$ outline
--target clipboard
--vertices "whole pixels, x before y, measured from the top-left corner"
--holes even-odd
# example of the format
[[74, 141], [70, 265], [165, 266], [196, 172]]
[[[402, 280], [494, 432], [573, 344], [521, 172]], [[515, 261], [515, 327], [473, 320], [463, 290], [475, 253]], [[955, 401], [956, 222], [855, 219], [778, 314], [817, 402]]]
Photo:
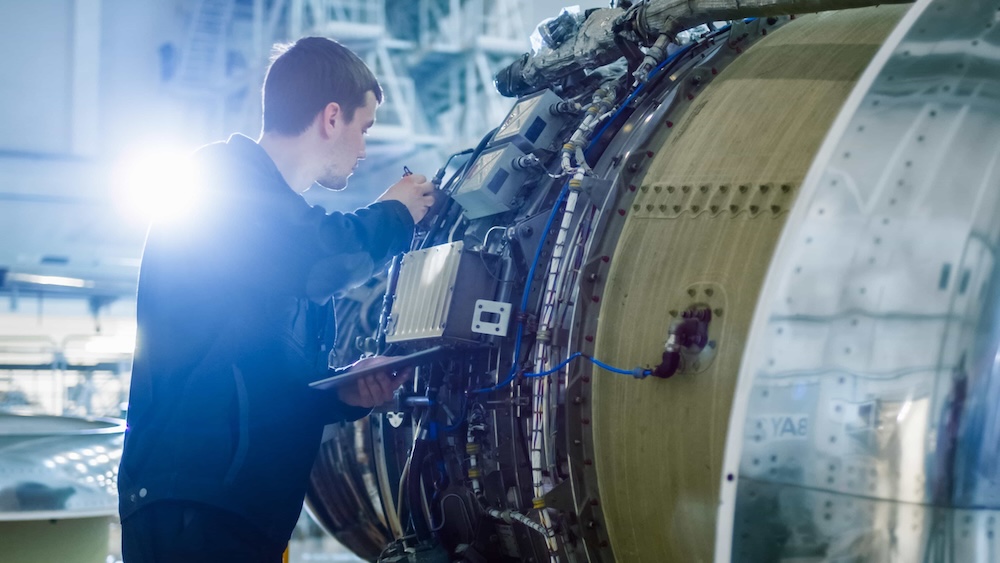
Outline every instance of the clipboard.
[[395, 372], [434, 360], [445, 355], [450, 350], [442, 346], [437, 346], [404, 356], [394, 356], [392, 361], [373, 366], [361, 368], [338, 374], [324, 379], [309, 383], [310, 388], [322, 390], [336, 388], [354, 382], [370, 374], [381, 372], [389, 372], [395, 378]]

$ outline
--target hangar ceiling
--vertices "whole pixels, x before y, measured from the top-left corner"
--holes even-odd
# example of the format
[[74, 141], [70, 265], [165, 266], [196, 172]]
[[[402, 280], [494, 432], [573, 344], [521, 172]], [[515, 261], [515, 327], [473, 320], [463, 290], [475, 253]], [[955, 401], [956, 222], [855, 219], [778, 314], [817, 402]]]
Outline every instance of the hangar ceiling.
[[371, 201], [400, 175], [403, 165], [429, 175], [447, 153], [471, 145], [505, 113], [511, 102], [498, 97], [491, 85], [493, 71], [528, 48], [527, 38], [534, 15], [526, 0], [486, 2], [475, 0], [380, 0], [369, 2], [350, 0], [99, 0], [59, 0], [51, 2], [0, 6], [0, 47], [15, 53], [32, 44], [33, 56], [2, 61], [5, 80], [0, 92], [0, 238], [0, 296], [32, 295], [90, 297], [105, 301], [132, 297], [148, 219], [127, 207], [117, 172], [141, 151], [187, 150], [239, 130], [253, 137], [259, 127], [257, 91], [272, 43], [303, 35], [320, 34], [343, 39], [375, 69], [388, 94], [371, 138], [368, 156], [345, 193], [307, 193], [307, 201], [332, 209], [352, 209]]

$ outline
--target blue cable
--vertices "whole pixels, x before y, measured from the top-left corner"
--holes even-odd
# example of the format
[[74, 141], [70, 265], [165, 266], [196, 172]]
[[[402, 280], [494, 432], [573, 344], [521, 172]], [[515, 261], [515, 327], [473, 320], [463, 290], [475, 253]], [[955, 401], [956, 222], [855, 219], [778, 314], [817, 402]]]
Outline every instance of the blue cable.
[[[698, 44], [693, 42], [669, 56], [652, 70], [647, 74], [647, 80], [638, 86], [626, 99], [609, 119], [605, 121], [605, 125], [599, 130], [598, 134], [594, 136], [591, 144], [585, 152], [589, 152], [596, 144], [597, 140], [599, 140], [614, 121], [655, 76], [668, 65], [687, 53]], [[732, 28], [731, 24], [723, 27], [716, 31], [714, 36], [725, 32]], [[745, 18], [743, 23], [750, 23], [757, 18]]]
[[583, 355], [581, 352], [576, 352], [556, 366], [547, 371], [535, 373], [525, 373], [524, 376], [527, 377], [541, 377], [549, 375], [558, 371], [564, 367], [568, 364], [573, 360]]
[[[638, 86], [624, 101], [596, 135], [592, 139], [591, 144], [585, 152], [589, 152], [614, 121], [643, 90], [650, 80], [664, 68], [691, 50], [696, 44], [692, 43], [669, 56], [652, 70], [647, 76], [647, 80]], [[509, 374], [504, 380], [493, 386], [472, 390], [475, 394], [491, 392], [502, 388], [511, 383], [517, 374], [517, 367], [520, 356], [520, 348], [523, 331], [523, 321], [519, 321], [515, 339], [514, 360]], [[533, 278], [539, 262], [544, 242], [540, 241], [530, 268], [521, 303], [522, 313], [527, 307]], [[593, 363], [609, 371], [640, 377], [648, 374], [649, 370], [626, 370], [608, 365], [594, 358], [586, 357]], [[564, 186], [553, 208], [545, 227], [544, 233], [549, 233], [555, 218], [563, 201], [567, 195], [569, 186], [567, 182]], [[551, 370], [537, 374], [523, 374], [527, 377], [537, 377], [554, 373], [574, 359], [584, 354], [577, 352]], [[726, 26], [718, 31], [723, 32], [731, 26]]]
[[576, 352], [551, 369], [542, 372], [534, 373], [523, 373], [524, 377], [542, 377], [550, 375], [562, 369], [572, 361], [580, 357], [583, 357], [598, 366], [609, 371], [625, 375], [631, 375], [637, 378], [642, 378], [651, 374], [653, 370], [638, 368], [628, 370], [611, 366], [592, 357], [586, 355], [580, 352]]
[[594, 137], [590, 146], [585, 152], [589, 152], [596, 144], [597, 140], [599, 140], [614, 121], [644, 89], [654, 76], [658, 74], [664, 67], [673, 62], [693, 48], [695, 44], [692, 43], [669, 56], [652, 70], [647, 74], [647, 80], [641, 84], [628, 96], [615, 113], [606, 120], [604, 125]]
[[[503, 381], [494, 386], [473, 390], [472, 393], [484, 393], [494, 391], [506, 386], [516, 377], [518, 364], [520, 357], [520, 348], [523, 331], [523, 320], [519, 320], [515, 341], [514, 360], [509, 374]], [[532, 281], [539, 262], [544, 245], [541, 239], [536, 251], [529, 273], [522, 298], [521, 307], [522, 312], [527, 308]], [[569, 191], [569, 183], [567, 182], [561, 191], [554, 205], [545, 227], [543, 233], [549, 233], [561, 206]]]

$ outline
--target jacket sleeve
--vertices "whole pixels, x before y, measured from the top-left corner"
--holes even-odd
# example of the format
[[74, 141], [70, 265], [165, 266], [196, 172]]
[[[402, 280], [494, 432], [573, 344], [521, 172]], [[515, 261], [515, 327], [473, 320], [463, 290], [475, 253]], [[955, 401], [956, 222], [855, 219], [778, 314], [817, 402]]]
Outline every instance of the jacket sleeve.
[[316, 258], [312, 260], [305, 278], [305, 289], [307, 297], [318, 302], [324, 302], [328, 297], [363, 283], [385, 266], [392, 256], [408, 249], [413, 232], [413, 222], [409, 212], [402, 203], [395, 201], [377, 202], [352, 214], [333, 213], [323, 216], [316, 226], [319, 246]]
[[351, 214], [333, 213], [325, 214], [318, 227], [318, 238], [321, 243], [321, 247], [327, 254], [362, 252], [368, 253], [372, 260], [376, 270], [385, 265], [392, 256], [408, 249], [412, 235], [414, 224], [411, 216], [405, 205], [398, 201], [391, 200], [374, 203]]
[[306, 206], [304, 202], [290, 202], [286, 200], [271, 208], [254, 203], [242, 212], [239, 208], [229, 211], [224, 218], [215, 221], [216, 229], [205, 243], [211, 247], [210, 256], [200, 251], [209, 263], [204, 271], [217, 273], [222, 283], [259, 291], [265, 294], [304, 296], [321, 303], [338, 293], [365, 282], [389, 261], [393, 255], [408, 249], [413, 231], [413, 221], [405, 206], [397, 201], [378, 202], [352, 213], [326, 213], [322, 208]]

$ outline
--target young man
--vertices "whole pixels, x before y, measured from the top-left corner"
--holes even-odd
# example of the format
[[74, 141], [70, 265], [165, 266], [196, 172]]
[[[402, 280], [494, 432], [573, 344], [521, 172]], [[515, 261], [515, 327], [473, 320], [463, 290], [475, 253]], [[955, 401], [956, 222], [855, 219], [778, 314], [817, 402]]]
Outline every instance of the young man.
[[[300, 512], [308, 477], [325, 423], [362, 418], [372, 407], [389, 400], [401, 381], [381, 372], [335, 392], [312, 390], [307, 383], [326, 377], [335, 333], [333, 294], [367, 279], [397, 253], [408, 249], [413, 227], [433, 203], [433, 187], [422, 174], [404, 177], [371, 205], [352, 214], [327, 213], [309, 206], [299, 195], [314, 184], [340, 191], [365, 153], [365, 133], [373, 124], [382, 93], [374, 76], [357, 56], [331, 39], [305, 37], [289, 47], [274, 60], [263, 85], [263, 133], [257, 142], [238, 134], [197, 152], [202, 202], [183, 224], [154, 225], [148, 236], [140, 274], [137, 304], [139, 339], [134, 360], [125, 446], [118, 476], [125, 562], [278, 562]], [[381, 360], [368, 358], [355, 366]]]

